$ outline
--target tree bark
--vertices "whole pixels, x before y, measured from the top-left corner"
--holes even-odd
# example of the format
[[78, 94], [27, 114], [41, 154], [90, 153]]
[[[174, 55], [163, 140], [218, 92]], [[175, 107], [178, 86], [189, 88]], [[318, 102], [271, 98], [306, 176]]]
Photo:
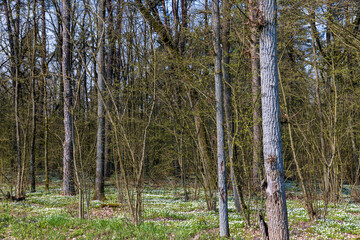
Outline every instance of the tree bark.
[[226, 122], [227, 132], [227, 139], [228, 151], [230, 163], [230, 175], [232, 184], [235, 206], [237, 212], [241, 212], [241, 208], [239, 198], [239, 193], [237, 185], [235, 179], [235, 175], [233, 163], [233, 143], [234, 129], [232, 120], [231, 99], [231, 80], [229, 72], [230, 54], [229, 50], [230, 50], [229, 36], [230, 32], [230, 8], [231, 6], [228, 0], [223, 0], [223, 13], [224, 13], [222, 33], [223, 52], [222, 59], [223, 63], [222, 66], [222, 70], [223, 78], [225, 83], [224, 98], [224, 106]]
[[36, 130], [36, 113], [35, 94], [35, 81], [33, 73], [32, 74], [32, 120], [32, 138], [31, 143], [30, 162], [30, 172], [31, 192], [35, 192], [36, 190], [35, 162], [35, 150]]
[[105, 0], [98, 0], [99, 7], [98, 32], [98, 40], [97, 65], [97, 69], [98, 77], [97, 81], [98, 91], [98, 104], [97, 121], [98, 125], [97, 134], [97, 150], [96, 169], [95, 190], [93, 199], [100, 200], [104, 200], [104, 156], [105, 128], [104, 107], [103, 96], [105, 84], [104, 81], [104, 41], [105, 31], [104, 27], [105, 13]]
[[220, 44], [220, 24], [219, 1], [217, 0], [212, 0], [212, 17], [213, 37], [213, 41], [215, 53], [215, 60], [214, 58], [215, 66], [214, 72], [215, 82], [216, 106], [217, 149], [218, 169], [218, 180], [219, 202], [219, 210], [220, 232], [220, 237], [229, 237], [230, 235], [229, 231], [228, 216], [227, 196], [226, 175], [226, 167], [224, 141], [224, 130], [223, 125], [224, 121], [223, 104], [223, 88], [222, 81], [221, 64], [222, 54]]
[[34, 0], [33, 3], [33, 36], [31, 48], [31, 52], [29, 57], [31, 60], [30, 68], [31, 68], [32, 90], [31, 94], [32, 104], [32, 138], [31, 142], [30, 163], [30, 181], [31, 187], [30, 191], [35, 193], [36, 189], [36, 185], [35, 164], [35, 152], [36, 130], [36, 105], [35, 98], [36, 94], [35, 65], [36, 43], [37, 34], [36, 33], [37, 28], [36, 17], [36, 1]]
[[[17, 56], [16, 51], [17, 53], [17, 50], [15, 42], [16, 36], [12, 28], [12, 25], [10, 17], [10, 7], [7, 0], [3, 0], [5, 19], [6, 20], [8, 37], [10, 52], [10, 65], [11, 63], [10, 69], [10, 73], [12, 78], [13, 96], [13, 103], [15, 107], [15, 105], [16, 97], [15, 99], [16, 89], [16, 74], [17, 70], [16, 70], [18, 66], [16, 62]], [[16, 139], [17, 133], [16, 134], [17, 130], [16, 124], [15, 122], [14, 131], [14, 137], [13, 146], [14, 152], [17, 152], [17, 137]], [[16, 169], [14, 168], [15, 164], [15, 159], [11, 157], [11, 169]]]
[[268, 221], [269, 239], [289, 239], [289, 235], [284, 180], [282, 150], [281, 132], [280, 125], [280, 114], [279, 93], [278, 84], [279, 80], [277, 66], [277, 43], [276, 20], [276, 4], [275, 0], [261, 0], [259, 5], [262, 16], [262, 25], [260, 29], [260, 61], [262, 106], [263, 148], [266, 184], [266, 208]]
[[17, 80], [18, 71], [16, 71], [15, 79], [15, 96], [14, 94], [15, 107], [14, 112], [15, 110], [15, 116], [16, 132], [17, 152], [17, 188], [16, 186], [17, 197], [19, 197], [23, 194], [22, 187], [22, 179], [21, 175], [22, 171], [21, 149], [21, 148], [20, 127], [18, 113], [18, 105], [19, 85], [18, 78]]
[[[115, 48], [113, 20], [113, 13], [112, 2], [111, 0], [107, 0], [108, 22], [107, 36], [109, 44], [108, 50], [107, 73], [107, 82], [109, 90], [113, 83], [113, 79], [114, 71], [113, 72], [114, 64], [114, 58]], [[104, 164], [104, 177], [110, 177], [112, 170], [114, 164], [111, 158], [111, 134], [110, 136], [111, 130], [111, 125], [108, 119], [105, 118], [105, 141]], [[111, 104], [109, 99], [106, 100], [107, 109], [110, 109]]]
[[[15, 5], [17, 18], [14, 20], [11, 13], [10, 4], [7, 0], [4, 0], [4, 6], [5, 18], [7, 26], [7, 30], [9, 41], [10, 52], [11, 64], [11, 68], [10, 66], [12, 81], [13, 90], [14, 96], [13, 94], [15, 125], [15, 133], [16, 143], [13, 144], [16, 150], [17, 166], [17, 187], [16, 185], [17, 197], [23, 194], [22, 189], [22, 181], [21, 174], [22, 170], [21, 151], [21, 147], [20, 128], [18, 112], [19, 84], [19, 48], [19, 29], [20, 7], [20, 1], [18, 0]], [[14, 30], [12, 27], [12, 23], [14, 23]]]
[[64, 121], [65, 139], [63, 147], [63, 191], [64, 195], [75, 195], [74, 179], [73, 172], [73, 139], [74, 135], [73, 130], [73, 122], [72, 111], [73, 103], [72, 82], [70, 76], [71, 69], [70, 62], [71, 64], [70, 55], [70, 35], [71, 7], [70, 0], [62, 0], [63, 6], [63, 29], [62, 36], [63, 34], [62, 55], [62, 73], [64, 89]]
[[43, 104], [44, 110], [43, 108], [44, 122], [44, 154], [45, 186], [45, 191], [49, 190], [48, 164], [48, 128], [47, 107], [47, 84], [46, 75], [47, 71], [46, 66], [46, 26], [45, 11], [46, 7], [45, 4], [45, 0], [41, 0], [41, 7], [42, 37], [42, 47], [41, 68], [43, 80]]
[[250, 43], [251, 70], [252, 74], [252, 93], [253, 115], [253, 177], [253, 184], [255, 189], [260, 187], [259, 163], [260, 163], [262, 149], [261, 136], [261, 114], [260, 93], [260, 77], [259, 68], [258, 47], [257, 49], [259, 35], [258, 31], [258, 27], [256, 23], [257, 13], [256, 9], [258, 5], [253, 0], [249, 0], [249, 12], [251, 24], [250, 25], [251, 36]]

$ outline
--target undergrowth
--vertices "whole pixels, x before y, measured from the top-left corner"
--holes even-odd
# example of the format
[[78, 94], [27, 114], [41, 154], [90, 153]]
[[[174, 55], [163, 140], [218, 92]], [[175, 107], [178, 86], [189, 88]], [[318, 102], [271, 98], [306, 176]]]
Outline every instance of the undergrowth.
[[[0, 239], [193, 239], [218, 239], [218, 212], [206, 211], [206, 203], [201, 193], [199, 199], [185, 202], [181, 196], [181, 189], [166, 187], [156, 189], [148, 186], [144, 189], [143, 196], [144, 207], [143, 214], [143, 221], [140, 225], [136, 226], [131, 223], [124, 204], [109, 204], [117, 202], [117, 194], [115, 188], [106, 188], [106, 202], [90, 201], [89, 214], [86, 219], [78, 219], [77, 214], [77, 196], [61, 196], [58, 187], [46, 192], [40, 188], [36, 193], [28, 193], [25, 201], [16, 203], [4, 200], [0, 202]], [[301, 198], [287, 199], [290, 233], [292, 238], [323, 239], [360, 239], [360, 204], [350, 203], [344, 211], [345, 203], [340, 203], [329, 206], [327, 217], [310, 223]], [[232, 198], [229, 196], [229, 222], [232, 239], [253, 239], [261, 236], [257, 225], [247, 227], [241, 214], [236, 212]], [[256, 214], [259, 209], [251, 202], [252, 222], [256, 222]], [[288, 187], [287, 191], [295, 190]], [[321, 202], [317, 205], [321, 207]]]

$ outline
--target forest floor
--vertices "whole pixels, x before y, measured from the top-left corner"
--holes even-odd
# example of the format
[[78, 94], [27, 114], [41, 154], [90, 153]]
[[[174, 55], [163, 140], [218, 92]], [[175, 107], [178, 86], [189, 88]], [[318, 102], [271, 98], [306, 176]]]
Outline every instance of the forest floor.
[[[115, 188], [107, 187], [106, 192], [106, 202], [90, 201], [89, 208], [89, 215], [85, 214], [87, 219], [78, 219], [78, 196], [62, 196], [59, 183], [46, 193], [40, 185], [36, 193], [27, 193], [26, 200], [19, 202], [12, 202], [8, 200], [0, 200], [0, 239], [218, 239], [218, 213], [206, 210], [206, 203], [201, 194], [199, 200], [193, 200], [185, 202], [182, 198], [182, 190], [169, 186], [148, 186], [144, 189], [143, 196], [144, 207], [142, 224], [135, 226], [128, 220], [126, 209], [120, 205], [112, 204], [117, 202], [117, 193]], [[360, 204], [351, 202], [347, 206], [345, 211], [346, 198], [338, 203], [329, 205], [328, 212], [326, 219], [320, 219], [310, 223], [300, 194], [300, 189], [292, 183], [287, 183], [287, 202], [291, 239], [360, 239]], [[229, 219], [231, 239], [260, 239], [260, 232], [258, 226], [247, 227], [241, 214], [237, 213], [231, 196], [229, 202]], [[252, 204], [250, 207], [254, 214], [259, 210]], [[321, 210], [324, 201], [318, 201], [317, 205]]]

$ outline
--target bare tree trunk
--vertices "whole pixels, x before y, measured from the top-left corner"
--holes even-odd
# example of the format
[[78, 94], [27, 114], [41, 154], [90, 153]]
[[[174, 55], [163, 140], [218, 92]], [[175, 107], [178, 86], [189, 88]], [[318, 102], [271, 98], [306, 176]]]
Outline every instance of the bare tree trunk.
[[185, 51], [185, 47], [186, 43], [185, 38], [186, 35], [185, 32], [188, 27], [188, 1], [186, 0], [181, 0], [181, 14], [182, 18], [181, 27], [181, 33], [179, 37], [179, 44], [180, 54], [183, 55]]
[[351, 195], [349, 200], [345, 207], [345, 210], [352, 197], [358, 197], [359, 195], [358, 187], [359, 175], [360, 166], [359, 165], [359, 160], [358, 151], [356, 145], [356, 140], [354, 134], [354, 130], [353, 126], [351, 112], [349, 118], [348, 122], [350, 130], [350, 134], [353, 152], [353, 161], [354, 161], [351, 165], [355, 167], [355, 171], [352, 176], [351, 175], [353, 182], [354, 180], [353, 185], [351, 189]]
[[356, 175], [357, 171], [359, 167], [359, 160], [358, 151], [356, 145], [356, 140], [354, 132], [353, 122], [351, 114], [350, 115], [348, 121], [350, 133], [351, 143], [353, 154], [353, 162], [351, 166], [354, 166], [356, 170], [356, 172], [352, 172], [353, 175], [351, 177], [353, 181], [357, 182]]
[[[107, 82], [109, 89], [112, 85], [113, 81], [113, 74], [115, 46], [114, 36], [113, 17], [113, 13], [112, 2], [111, 0], [107, 0], [107, 4], [108, 18], [108, 23], [107, 36], [109, 43], [108, 51], [107, 72]], [[111, 125], [108, 119], [105, 119], [105, 142], [104, 165], [104, 177], [110, 177], [111, 173], [111, 169], [113, 166], [113, 161], [109, 158], [111, 158], [111, 137], [110, 133], [111, 129]], [[111, 105], [109, 99], [106, 99], [106, 103], [108, 110]]]
[[183, 155], [183, 133], [182, 129], [179, 133], [180, 136], [178, 138], [176, 129], [175, 128], [174, 132], [176, 143], [178, 147], [177, 149], [178, 153], [178, 162], [180, 169], [180, 175], [181, 179], [182, 187], [184, 191], [184, 201], [188, 201], [189, 199], [188, 193], [186, 185], [186, 176], [184, 168], [185, 167]]
[[35, 192], [36, 190], [35, 170], [35, 150], [36, 130], [36, 113], [35, 94], [35, 80], [33, 74], [32, 75], [32, 121], [32, 138], [31, 143], [30, 162], [30, 176], [31, 188], [31, 192]]
[[[4, 0], [4, 8], [5, 18], [7, 26], [7, 31], [8, 35], [10, 52], [11, 60], [11, 64], [10, 68], [12, 80], [13, 92], [14, 96], [13, 101], [14, 107], [15, 105], [15, 101], [16, 101], [15, 97], [16, 87], [16, 82], [15, 78], [16, 74], [16, 66], [17, 68], [16, 59], [16, 51], [15, 44], [14, 40], [15, 38], [11, 23], [10, 14], [9, 10], [10, 11], [7, 0]], [[16, 130], [16, 122], [14, 128], [14, 134], [13, 149], [16, 153], [17, 149]], [[15, 169], [15, 162], [14, 158], [11, 158], [11, 169]]]
[[181, 179], [182, 185], [184, 192], [184, 200], [187, 201], [189, 200], [189, 197], [186, 185], [186, 179], [185, 166], [183, 154], [183, 133], [181, 132], [180, 138], [179, 155], [179, 162], [181, 173]]
[[220, 237], [230, 237], [228, 218], [228, 214], [226, 176], [226, 167], [224, 141], [224, 131], [223, 124], [224, 120], [223, 105], [223, 91], [221, 67], [221, 62], [222, 56], [220, 44], [220, 23], [219, 0], [212, 0], [212, 17], [213, 37], [213, 41], [215, 53], [215, 69], [214, 69], [216, 101], [216, 114], [217, 136], [217, 148], [218, 170], [219, 211], [220, 231]]
[[21, 155], [21, 144], [19, 114], [18, 106], [19, 96], [19, 70], [19, 64], [20, 66], [19, 57], [20, 59], [19, 52], [19, 34], [20, 28], [19, 30], [20, 24], [20, 0], [16, 1], [16, 13], [17, 17], [15, 20], [15, 31], [14, 35], [15, 55], [15, 61], [14, 59], [15, 65], [15, 82], [16, 80], [15, 87], [15, 116], [16, 128], [17, 150], [17, 168], [18, 172], [17, 179], [17, 197], [19, 197], [24, 194], [23, 193], [23, 182], [22, 175], [23, 169]]
[[320, 160], [323, 165], [323, 172], [324, 188], [323, 195], [325, 203], [324, 212], [324, 217], [326, 216], [328, 199], [329, 199], [330, 185], [330, 166], [328, 165], [328, 161], [325, 154], [326, 152], [325, 140], [324, 131], [324, 118], [322, 110], [322, 106], [320, 92], [320, 84], [319, 73], [317, 63], [316, 43], [318, 44], [318, 48], [322, 47], [319, 45], [320, 41], [317, 41], [317, 32], [315, 22], [315, 10], [316, 6], [314, 5], [311, 13], [310, 24], [311, 28], [312, 46], [313, 60], [313, 64], [315, 79], [315, 99], [319, 116], [320, 134], [320, 146], [321, 156]]
[[18, 113], [18, 99], [19, 89], [19, 85], [17, 77], [17, 72], [16, 70], [15, 81], [15, 96], [14, 94], [15, 102], [15, 116], [16, 132], [17, 152], [17, 188], [16, 186], [17, 197], [19, 197], [23, 194], [22, 187], [22, 179], [21, 175], [22, 171], [21, 149], [20, 129]]
[[104, 42], [105, 30], [104, 26], [105, 16], [105, 0], [98, 0], [99, 9], [98, 30], [98, 40], [97, 65], [97, 69], [98, 77], [97, 81], [98, 93], [98, 113], [97, 145], [96, 173], [95, 186], [95, 190], [93, 199], [99, 200], [103, 201], [105, 197], [104, 194], [104, 150], [105, 130], [104, 105], [103, 98], [100, 96], [103, 96], [105, 84], [104, 81]]
[[43, 80], [43, 104], [44, 110], [43, 108], [44, 120], [44, 157], [45, 179], [45, 191], [49, 190], [49, 186], [48, 165], [48, 128], [47, 107], [47, 83], [46, 76], [47, 72], [46, 65], [46, 26], [45, 11], [46, 7], [45, 4], [45, 0], [41, 0], [41, 11], [42, 33], [42, 49], [41, 68]]
[[247, 207], [243, 199], [243, 195], [240, 186], [237, 182], [234, 166], [234, 162], [235, 156], [233, 153], [234, 147], [234, 124], [232, 118], [232, 104], [231, 100], [232, 96], [232, 91], [231, 86], [232, 82], [231, 77], [229, 72], [230, 56], [230, 44], [229, 40], [230, 32], [230, 13], [231, 5], [228, 0], [223, 0], [223, 10], [224, 18], [223, 16], [222, 41], [223, 47], [222, 62], [223, 60], [222, 69], [222, 75], [225, 83], [224, 98], [224, 106], [226, 122], [227, 134], [227, 141], [229, 157], [230, 167], [230, 175], [233, 191], [235, 206], [237, 212], [241, 212], [243, 214], [246, 224], [250, 226], [250, 222], [248, 216]]
[[251, 64], [252, 80], [252, 93], [253, 115], [253, 177], [253, 184], [255, 189], [258, 189], [260, 186], [260, 174], [259, 165], [261, 158], [262, 147], [261, 138], [261, 114], [260, 93], [260, 78], [259, 67], [258, 48], [257, 50], [258, 42], [258, 26], [256, 21], [257, 15], [257, 7], [256, 0], [249, 0], [249, 12], [251, 24], [250, 27], [251, 34], [250, 47]]
[[230, 162], [230, 174], [232, 185], [235, 205], [237, 212], [241, 212], [241, 208], [239, 198], [239, 193], [237, 185], [235, 179], [235, 175], [233, 163], [233, 143], [234, 129], [232, 120], [231, 99], [231, 80], [229, 72], [229, 67], [230, 59], [229, 55], [230, 45], [229, 41], [230, 27], [230, 8], [231, 6], [228, 0], [223, 0], [223, 14], [224, 14], [222, 31], [223, 30], [222, 36], [223, 50], [222, 60], [223, 60], [222, 68], [223, 78], [225, 83], [224, 100], [224, 106], [226, 122], [227, 132], [227, 140], [228, 150]]
[[[9, 37], [9, 42], [11, 58], [11, 75], [13, 84], [14, 92], [14, 104], [15, 126], [16, 145], [17, 167], [17, 183], [16, 190], [17, 198], [23, 194], [22, 187], [22, 180], [21, 176], [22, 170], [21, 149], [20, 126], [18, 112], [19, 85], [19, 37], [20, 5], [20, 1], [18, 0], [15, 5], [16, 13], [16, 17], [15, 21], [12, 17], [13, 16], [10, 12], [10, 4], [8, 1], [4, 0], [5, 20], [6, 20], [8, 37]], [[14, 30], [12, 27], [12, 22], [14, 22]]]
[[30, 163], [30, 176], [31, 188], [31, 192], [35, 192], [36, 190], [36, 186], [35, 165], [35, 152], [36, 130], [36, 115], [35, 90], [36, 86], [35, 73], [35, 69], [36, 37], [36, 32], [37, 28], [36, 17], [36, 1], [34, 0], [33, 3], [33, 36], [31, 50], [31, 57], [30, 55], [31, 63], [30, 68], [31, 68], [32, 90], [31, 94], [32, 102], [32, 138], [31, 142]]
[[260, 31], [260, 61], [261, 77], [262, 115], [263, 119], [262, 123], [263, 129], [263, 145], [266, 185], [266, 205], [269, 235], [269, 239], [274, 240], [279, 239], [289, 239], [289, 236], [285, 190], [282, 151], [282, 147], [280, 123], [280, 111], [278, 81], [279, 83], [277, 64], [277, 50], [276, 9], [276, 4], [275, 0], [260, 0], [260, 10], [262, 14], [261, 20], [263, 25]]
[[73, 122], [72, 111], [73, 103], [72, 82], [70, 76], [71, 67], [70, 64], [70, 31], [71, 7], [70, 0], [62, 0], [63, 6], [62, 21], [63, 19], [63, 30], [62, 61], [62, 73], [64, 89], [64, 121], [65, 139], [63, 147], [64, 156], [63, 161], [63, 191], [64, 195], [73, 195], [75, 194], [73, 166]]

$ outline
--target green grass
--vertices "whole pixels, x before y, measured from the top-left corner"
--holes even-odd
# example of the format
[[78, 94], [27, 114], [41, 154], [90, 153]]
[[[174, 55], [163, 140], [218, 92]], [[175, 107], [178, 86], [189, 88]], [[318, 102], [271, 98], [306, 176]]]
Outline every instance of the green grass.
[[[101, 208], [102, 201], [90, 201], [90, 218], [82, 220], [77, 217], [77, 196], [68, 197], [60, 195], [59, 187], [47, 192], [40, 190], [35, 193], [28, 193], [25, 201], [19, 203], [4, 201], [0, 202], [0, 239], [191, 239], [195, 237], [199, 239], [218, 239], [218, 213], [206, 210], [206, 203], [202, 196], [199, 200], [184, 202], [181, 198], [181, 189], [173, 189], [164, 187], [159, 189], [153, 189], [147, 186], [143, 193], [144, 207], [142, 224], [135, 226], [129, 220], [123, 205], [119, 208]], [[344, 211], [345, 204], [329, 205], [327, 218], [310, 223], [302, 201], [295, 199], [287, 199], [290, 232], [293, 239], [300, 237], [310, 239], [339, 239], [360, 238], [360, 204], [350, 203]], [[234, 204], [230, 196], [229, 201], [229, 220], [231, 236], [235, 239], [252, 239], [259, 236], [259, 230], [257, 226], [246, 228], [245, 222], [242, 216], [235, 211]], [[107, 188], [106, 193], [106, 203], [116, 203], [117, 195], [115, 188]], [[258, 208], [252, 203], [252, 213], [257, 212]], [[319, 201], [318, 207], [323, 207], [323, 202]], [[255, 222], [256, 217], [253, 213], [252, 220]], [[287, 191], [293, 191], [290, 185]]]

